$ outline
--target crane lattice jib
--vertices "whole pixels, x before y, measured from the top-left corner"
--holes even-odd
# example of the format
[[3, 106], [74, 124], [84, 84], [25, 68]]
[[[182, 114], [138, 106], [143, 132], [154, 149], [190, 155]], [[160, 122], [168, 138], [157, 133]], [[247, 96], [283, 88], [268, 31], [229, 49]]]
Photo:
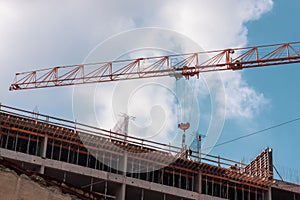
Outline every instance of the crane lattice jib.
[[171, 76], [178, 78], [183, 76], [188, 79], [193, 76], [199, 77], [200, 74], [206, 72], [232, 70], [239, 70], [249, 68], [280, 65], [296, 63], [300, 63], [300, 42], [290, 42], [292, 43], [276, 44], [250, 47], [240, 48], [233, 48], [221, 50], [171, 55], [112, 61], [63, 66], [58, 66], [51, 68], [43, 69], [27, 72], [17, 73], [14, 81], [10, 86], [9, 90], [17, 90], [52, 87], [103, 82], [137, 79], [154, 77]]

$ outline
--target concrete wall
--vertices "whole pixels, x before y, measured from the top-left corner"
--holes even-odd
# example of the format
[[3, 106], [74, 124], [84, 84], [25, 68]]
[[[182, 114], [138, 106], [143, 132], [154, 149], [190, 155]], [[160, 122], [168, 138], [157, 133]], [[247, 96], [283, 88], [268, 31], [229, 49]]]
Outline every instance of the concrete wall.
[[71, 196], [62, 194], [59, 190], [55, 190], [51, 191], [51, 188], [47, 188], [40, 185], [40, 184], [35, 182], [31, 180], [27, 177], [25, 176], [19, 176], [15, 173], [12, 171], [5, 169], [0, 169], [0, 200], [72, 200]]
[[198, 200], [224, 200], [224, 198], [222, 198], [206, 195], [204, 194], [200, 194], [198, 198]]
[[[177, 188], [147, 181], [125, 176], [125, 175], [116, 174], [89, 168], [76, 165], [55, 160], [45, 159], [35, 156], [9, 150], [0, 148], [0, 156], [21, 162], [28, 163], [37, 166], [43, 166], [48, 170], [46, 175], [51, 176], [51, 174], [48, 174], [50, 169], [54, 169], [56, 175], [60, 172], [67, 172], [66, 179], [73, 178], [79, 173], [80, 177], [85, 176], [88, 180], [92, 177], [99, 180], [106, 180], [110, 183], [114, 183], [116, 184], [113, 189], [111, 185], [108, 189], [108, 191], [115, 190], [111, 195], [116, 195], [118, 199], [124, 200], [126, 195], [125, 194], [121, 194], [119, 189], [121, 189], [122, 185], [133, 187], [137, 191], [143, 189], [151, 192], [150, 196], [156, 194], [162, 197], [156, 199], [164, 199], [162, 194], [166, 194], [168, 196], [173, 196], [179, 199], [210, 200], [221, 200], [222, 198], [215, 197]], [[17, 185], [18, 185], [17, 180], [19, 179], [24, 182], [24, 179], [15, 177], [14, 182], [10, 183], [13, 192], [18, 190]], [[35, 198], [37, 199], [51, 199], [52, 197], [50, 193], [46, 190], [45, 194], [40, 194], [39, 198]], [[52, 199], [69, 199], [60, 196]], [[16, 197], [10, 198], [9, 196], [4, 200], [9, 199], [19, 199]], [[6, 181], [1, 179], [0, 182], [0, 186]], [[2, 188], [0, 187], [0, 197], [2, 193]], [[36, 183], [32, 183], [38, 185], [41, 189], [45, 189], [40, 186]], [[27, 188], [27, 192], [32, 190]], [[28, 195], [23, 192], [22, 195]], [[26, 199], [35, 199], [32, 197]], [[79, 187], [81, 185], [76, 185]], [[133, 198], [128, 198], [130, 200]], [[0, 198], [1, 200], [4, 198]], [[144, 198], [145, 200], [148, 198]]]

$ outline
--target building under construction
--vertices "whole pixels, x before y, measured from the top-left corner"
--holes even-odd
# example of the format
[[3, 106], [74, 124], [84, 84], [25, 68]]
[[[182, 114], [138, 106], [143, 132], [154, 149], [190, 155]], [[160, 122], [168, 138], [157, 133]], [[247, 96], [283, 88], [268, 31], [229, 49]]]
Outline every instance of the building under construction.
[[[14, 108], [9, 106], [1, 105], [0, 120], [0, 160], [2, 165], [9, 167], [20, 173], [42, 177], [50, 185], [59, 186], [63, 192], [75, 195], [81, 199], [107, 199], [130, 200], [134, 199], [149, 200], [155, 199], [160, 200], [172, 199], [173, 200], [194, 199], [215, 200], [219, 199], [242, 200], [300, 200], [300, 186], [273, 179], [272, 151], [269, 147], [248, 164], [246, 164], [217, 156], [203, 154], [192, 151], [182, 151], [182, 148], [129, 136], [125, 137], [113, 132], [69, 121]], [[9, 192], [2, 192], [0, 199], [11, 199]]]
[[[199, 199], [210, 200], [219, 199], [242, 200], [300, 200], [300, 186], [277, 180], [273, 178], [272, 150], [268, 148], [247, 164], [212, 155], [208, 155], [182, 147], [178, 147], [134, 137], [125, 136], [118, 133], [66, 120], [55, 118], [2, 105], [0, 119], [0, 153], [2, 165], [12, 168], [19, 173], [41, 177], [49, 184], [59, 186], [64, 192], [72, 194], [82, 199], [107, 199], [130, 200], [134, 199], [149, 200], [155, 199], [167, 200]], [[240, 48], [233, 48], [214, 51], [200, 52], [123, 60], [65, 66], [57, 66], [53, 68], [41, 69], [29, 72], [17, 73], [14, 82], [10, 85], [9, 90], [19, 90], [116, 81], [168, 76], [178, 79], [182, 77], [188, 79], [194, 76], [199, 78], [200, 74], [215, 71], [242, 70], [242, 69], [300, 63], [300, 42], [295, 42], [281, 44], [277, 44]], [[1, 199], [19, 199], [8, 196]], [[19, 181], [14, 191], [19, 191]], [[2, 197], [9, 194], [4, 191]], [[203, 55], [207, 55], [207, 59], [203, 59]]]

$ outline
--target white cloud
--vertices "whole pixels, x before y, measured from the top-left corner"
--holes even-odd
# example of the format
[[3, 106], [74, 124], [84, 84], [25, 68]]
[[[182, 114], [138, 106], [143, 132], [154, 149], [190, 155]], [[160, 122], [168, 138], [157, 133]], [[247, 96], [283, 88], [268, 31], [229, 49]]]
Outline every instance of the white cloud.
[[210, 49], [227, 48], [233, 46], [239, 46], [247, 44], [247, 33], [246, 22], [257, 19], [263, 14], [271, 9], [273, 4], [271, 0], [246, 0], [242, 1], [236, 0], [220, 1], [216, 0], [208, 1], [203, 0], [201, 1], [193, 0], [195, 1], [178, 1], [171, 4], [164, 4], [160, 10], [159, 18], [163, 19], [161, 23], [165, 26], [178, 31], [187, 35], [196, 41], [205, 49]]
[[263, 107], [268, 104], [270, 100], [266, 99], [263, 94], [258, 92], [253, 89], [255, 88], [250, 87], [242, 77], [241, 73], [230, 72], [226, 72], [221, 76], [225, 87], [226, 97], [226, 113], [227, 118], [232, 119], [246, 118], [251, 119], [260, 112]]
[[[258, 19], [265, 13], [272, 9], [273, 3], [271, 0], [250, 0], [240, 1], [236, 0], [224, 1], [219, 1], [213, 0], [211, 1], [178, 1], [172, 4], [165, 4], [160, 11], [159, 17], [162, 18], [161, 23], [165, 26], [185, 34], [202, 46], [206, 50], [218, 49], [231, 47], [244, 46], [247, 44], [247, 30], [246, 23], [249, 21]], [[250, 87], [239, 72], [221, 73], [226, 93], [226, 108], [227, 118], [251, 118], [260, 111], [260, 110], [268, 101], [263, 94]]]
[[[172, 141], [172, 144], [176, 143], [180, 145], [178, 138], [174, 139], [178, 134], [177, 124], [181, 122], [181, 116], [191, 116], [188, 110], [198, 114], [197, 101], [190, 107], [190, 98], [189, 90], [184, 91], [187, 87], [180, 88], [181, 92], [179, 97], [176, 97], [175, 78], [166, 78], [125, 81], [110, 85], [106, 84], [100, 84], [95, 88], [89, 90], [89, 95], [83, 95], [87, 90], [81, 87], [75, 90], [74, 103], [75, 112], [82, 120], [91, 119], [89, 116], [95, 112], [97, 117], [98, 121], [89, 121], [89, 123], [97, 124], [102, 127], [108, 128], [112, 128], [119, 118], [119, 113], [126, 113], [137, 118], [130, 125], [130, 134], [133, 135], [165, 142]], [[114, 37], [98, 46], [85, 60], [90, 63], [98, 60], [100, 55], [108, 60], [112, 60], [117, 57], [122, 56], [122, 58], [151, 56], [164, 53], [164, 49], [171, 51], [177, 47], [172, 39], [177, 37], [179, 44], [187, 42], [176, 33], [171, 31], [155, 29], [149, 30], [139, 29], [134, 31], [121, 34]], [[190, 121], [194, 131], [197, 130], [198, 123], [196, 118]], [[105, 51], [107, 46], [116, 50], [103, 53], [100, 52]], [[92, 96], [95, 95], [94, 101], [82, 97], [84, 96]], [[183, 108], [177, 107], [174, 101], [179, 101]], [[126, 43], [126, 41], [135, 41], [132, 46]], [[151, 46], [155, 49], [146, 49]], [[121, 55], [128, 51], [129, 54]], [[162, 32], [167, 35], [161, 36]], [[122, 42], [126, 46], [120, 45]]]
[[[0, 3], [0, 23], [1, 27], [0, 36], [0, 59], [2, 63], [1, 69], [3, 74], [0, 80], [1, 100], [7, 103], [13, 102], [13, 104], [33, 108], [35, 104], [43, 104], [51, 114], [54, 108], [58, 108], [57, 114], [65, 105], [70, 104], [70, 98], [48, 98], [53, 96], [62, 97], [66, 94], [70, 94], [71, 88], [46, 90], [28, 91], [11, 93], [7, 92], [8, 84], [13, 78], [13, 72], [35, 69], [53, 65], [64, 64], [80, 63], [91, 49], [101, 41], [112, 35], [128, 29], [152, 26], [166, 28], [182, 33], [193, 40], [207, 50], [247, 45], [247, 31], [246, 22], [256, 20], [271, 9], [273, 4], [271, 0], [231, 0], [225, 1], [215, 0], [207, 1], [201, 0], [181, 1], [124, 1], [120, 2], [108, 1], [51, 1], [45, 2], [33, 1], [29, 2], [11, 1], [4, 1]], [[265, 104], [266, 100], [263, 95], [247, 84], [239, 72], [222, 74], [227, 98], [227, 118], [252, 118], [260, 109], [261, 105]], [[135, 108], [141, 108], [140, 112], [136, 115], [140, 116], [145, 112], [149, 115], [149, 109], [145, 111], [142, 107], [153, 107], [155, 101], [160, 101], [165, 105], [171, 103], [166, 101], [168, 96], [161, 93], [159, 99], [153, 100], [153, 92], [149, 92], [149, 98], [154, 101], [147, 101], [142, 97]], [[102, 105], [109, 105], [111, 101], [109, 93], [111, 86], [107, 86], [104, 100]], [[118, 47], [122, 48], [138, 41], [133, 40], [120, 42]], [[112, 122], [108, 117], [101, 117], [102, 122], [108, 129]], [[110, 113], [110, 107], [101, 106], [103, 113]], [[191, 50], [183, 45], [179, 45], [182, 51]], [[100, 54], [98, 58], [102, 60], [108, 58]], [[116, 51], [112, 48], [107, 47], [106, 51]], [[167, 112], [166, 117], [171, 117]], [[36, 98], [32, 98], [34, 94]]]

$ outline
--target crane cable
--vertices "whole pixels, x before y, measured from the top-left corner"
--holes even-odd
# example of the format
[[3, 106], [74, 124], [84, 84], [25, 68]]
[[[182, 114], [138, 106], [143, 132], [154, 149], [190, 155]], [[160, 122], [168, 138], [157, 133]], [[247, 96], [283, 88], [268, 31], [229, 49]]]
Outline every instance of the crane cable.
[[[177, 79], [179, 80], [175, 80], [175, 84], [176, 96], [177, 94], [179, 98], [178, 107], [181, 105], [182, 116], [181, 116], [183, 121], [181, 122], [190, 122], [193, 116], [195, 111], [197, 110], [193, 109], [195, 102], [195, 98], [197, 98], [195, 89], [196, 85], [196, 81], [193, 81], [193, 83], [191, 85], [187, 80], [183, 79]], [[191, 98], [191, 102], [188, 101], [188, 98]], [[185, 112], [186, 110], [190, 112]]]

